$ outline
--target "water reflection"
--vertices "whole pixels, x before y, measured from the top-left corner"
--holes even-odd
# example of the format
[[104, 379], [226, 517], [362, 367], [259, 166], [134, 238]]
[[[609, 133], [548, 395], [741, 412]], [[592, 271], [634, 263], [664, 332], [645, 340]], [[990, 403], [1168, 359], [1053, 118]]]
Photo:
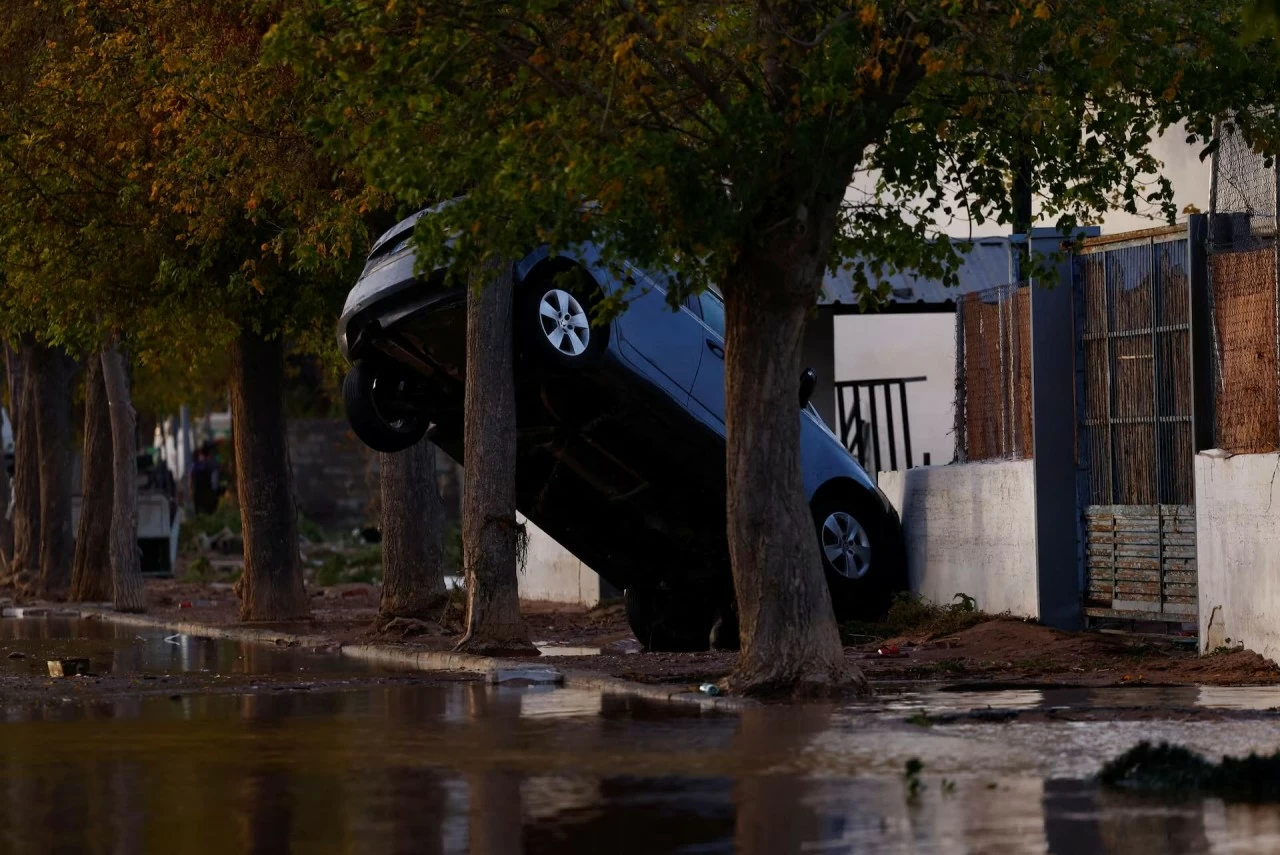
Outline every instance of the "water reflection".
[[[585, 691], [450, 684], [373, 686], [346, 692], [159, 695], [13, 709], [0, 724], [0, 852], [189, 853], [499, 853], [820, 852], [980, 853], [1280, 852], [1280, 810], [1211, 800], [1168, 803], [1102, 792], [1084, 779], [1104, 757], [1151, 733], [1178, 737], [1206, 752], [1232, 750], [1278, 738], [1269, 722], [1180, 724], [1172, 721], [1046, 725], [968, 724], [928, 729], [902, 724], [912, 709], [1125, 705], [1273, 707], [1271, 694], [1145, 689], [913, 694], [852, 706], [757, 707], [730, 717]], [[99, 623], [0, 620], [0, 645], [85, 650], [116, 668], [161, 676], [171, 670], [253, 673], [360, 666], [285, 650], [188, 639], [177, 645]], [[924, 761], [923, 789], [911, 797], [900, 772], [910, 756]]]
[[[161, 676], [180, 673], [204, 672], [227, 675], [368, 673], [371, 668], [353, 660], [304, 652], [299, 650], [135, 629], [94, 619], [48, 617], [28, 619], [0, 619], [0, 668], [12, 673], [45, 672], [47, 659], [88, 657], [93, 673]], [[14, 653], [20, 658], [7, 658]]]
[[[7, 852], [202, 853], [513, 853], [788, 852], [1019, 853], [1202, 852], [1229, 841], [1231, 851], [1274, 851], [1280, 840], [1280, 811], [1206, 800], [1170, 804], [1100, 792], [1090, 783], [1016, 771], [996, 778], [946, 763], [947, 740], [885, 727], [868, 718], [859, 729], [830, 707], [756, 708], [732, 718], [674, 710], [628, 699], [563, 693], [565, 714], [550, 715], [561, 693], [547, 689], [516, 690], [469, 683], [427, 686], [380, 686], [361, 692], [160, 698], [85, 707], [74, 719], [58, 720], [41, 711], [0, 726], [0, 850]], [[925, 761], [924, 790], [911, 799], [897, 769], [911, 752]], [[874, 754], [884, 763], [862, 764], [857, 758]]]

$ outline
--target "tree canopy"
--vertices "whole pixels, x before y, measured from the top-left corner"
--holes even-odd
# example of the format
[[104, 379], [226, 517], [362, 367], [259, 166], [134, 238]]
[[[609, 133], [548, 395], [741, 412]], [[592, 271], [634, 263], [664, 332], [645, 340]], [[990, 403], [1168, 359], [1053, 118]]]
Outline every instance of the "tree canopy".
[[1156, 206], [1172, 220], [1172, 191], [1149, 147], [1153, 136], [1185, 120], [1190, 138], [1211, 146], [1214, 117], [1226, 113], [1253, 127], [1261, 121], [1250, 110], [1275, 92], [1274, 72], [1240, 44], [1241, 4], [1182, 4], [1169, 0], [903, 0], [899, 2], [735, 3], [709, 2], [364, 2], [312, 0], [287, 15], [274, 50], [328, 92], [325, 110], [314, 128], [395, 197], [413, 204], [468, 193], [464, 201], [419, 227], [424, 252], [444, 254], [447, 234], [460, 236], [450, 251], [460, 258], [523, 246], [534, 236], [561, 246], [588, 238], [603, 240], [614, 256], [678, 269], [691, 289], [720, 280], [744, 250], [814, 213], [816, 195], [841, 190], [832, 263], [855, 261], [854, 279], [871, 293], [883, 273], [906, 267], [947, 279], [958, 261], [951, 242], [935, 240], [955, 217], [1011, 223], [1010, 176], [1025, 158], [1042, 216], [1067, 231], [1112, 207]]

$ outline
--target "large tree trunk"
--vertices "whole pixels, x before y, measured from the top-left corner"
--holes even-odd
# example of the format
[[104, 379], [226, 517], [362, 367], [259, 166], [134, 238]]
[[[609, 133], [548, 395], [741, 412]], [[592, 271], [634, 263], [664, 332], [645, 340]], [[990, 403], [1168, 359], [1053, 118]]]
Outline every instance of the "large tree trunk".
[[101, 602], [111, 598], [113, 589], [110, 545], [114, 502], [113, 491], [113, 462], [114, 448], [112, 426], [102, 366], [102, 356], [96, 355], [88, 361], [85, 378], [84, 433], [81, 490], [82, 500], [80, 517], [76, 535], [70, 600], [80, 602]]
[[74, 551], [74, 534], [72, 524], [72, 459], [73, 449], [71, 424], [72, 384], [76, 367], [75, 361], [61, 349], [37, 346], [28, 382], [34, 384], [39, 461], [40, 533], [39, 543], [40, 591], [45, 596], [65, 594], [69, 588]]
[[726, 295], [726, 398], [728, 539], [739, 613], [741, 652], [728, 686], [735, 691], [753, 694], [825, 694], [842, 689], [865, 689], [865, 678], [845, 662], [801, 476], [798, 393], [802, 364], [802, 343], [807, 314], [816, 301], [830, 238], [820, 239], [836, 211], [832, 210], [812, 213], [811, 231], [747, 252], [732, 269]]
[[482, 267], [471, 287], [467, 305], [465, 403], [464, 407], [464, 476], [462, 522], [462, 548], [467, 590], [467, 629], [457, 649], [481, 653], [536, 654], [520, 614], [517, 577], [526, 535], [516, 516], [516, 422], [512, 351], [514, 286], [510, 264], [500, 260]]
[[30, 586], [39, 567], [40, 519], [39, 474], [39, 455], [34, 383], [30, 379], [30, 369], [33, 346], [24, 343], [10, 367], [11, 395], [18, 402], [15, 406], [16, 412], [12, 421], [15, 437], [15, 472], [13, 481], [12, 520], [14, 535], [14, 551], [10, 569], [10, 582], [16, 586], [24, 589]]
[[119, 611], [138, 612], [146, 609], [140, 565], [140, 552], [138, 544], [136, 422], [125, 364], [118, 347], [111, 347], [103, 352], [101, 361], [104, 388], [109, 407], [112, 443], [112, 507], [110, 533], [110, 560], [112, 571], [113, 606]]
[[245, 326], [233, 347], [230, 390], [236, 478], [244, 544], [244, 572], [236, 587], [241, 601], [240, 620], [248, 621], [308, 619], [310, 612], [302, 575], [295, 504], [289, 458], [284, 405], [284, 341], [280, 333], [270, 339]]
[[406, 618], [426, 620], [437, 617], [445, 595], [443, 575], [444, 550], [443, 537], [444, 515], [436, 484], [434, 446], [423, 440], [410, 449], [394, 454], [380, 454], [382, 559], [384, 574], [379, 618], [383, 619]]

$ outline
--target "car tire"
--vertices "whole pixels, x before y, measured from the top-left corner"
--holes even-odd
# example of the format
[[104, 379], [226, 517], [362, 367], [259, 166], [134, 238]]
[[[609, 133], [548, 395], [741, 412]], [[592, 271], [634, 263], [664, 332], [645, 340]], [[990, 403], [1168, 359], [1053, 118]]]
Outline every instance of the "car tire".
[[627, 586], [624, 592], [624, 602], [627, 619], [635, 635], [647, 652], [684, 652], [707, 651], [711, 644], [711, 630], [716, 617], [713, 609], [696, 597], [687, 596], [659, 585]]
[[880, 618], [888, 608], [894, 595], [908, 588], [905, 555], [900, 529], [895, 520], [881, 508], [870, 494], [853, 490], [849, 490], [818, 497], [812, 507], [820, 554], [837, 621]]
[[592, 312], [603, 296], [600, 287], [585, 270], [575, 267], [572, 272], [531, 277], [521, 287], [517, 303], [517, 322], [522, 348], [539, 363], [561, 370], [580, 370], [593, 364], [606, 347], [609, 327], [590, 323]]
[[430, 423], [426, 415], [395, 407], [398, 383], [393, 372], [381, 372], [367, 363], [357, 363], [347, 374], [343, 384], [343, 399], [347, 419], [355, 435], [366, 445], [377, 452], [394, 453], [408, 449], [423, 439]]

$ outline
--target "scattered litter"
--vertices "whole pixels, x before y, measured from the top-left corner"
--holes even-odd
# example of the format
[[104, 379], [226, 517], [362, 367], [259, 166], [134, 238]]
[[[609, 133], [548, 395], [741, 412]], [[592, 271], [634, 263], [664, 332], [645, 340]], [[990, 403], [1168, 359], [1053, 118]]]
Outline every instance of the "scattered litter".
[[88, 658], [68, 658], [70, 659], [47, 660], [48, 676], [58, 678], [89, 674], [90, 662]]
[[181, 642], [177, 639], [182, 639], [182, 634], [175, 634], [163, 638], [164, 642], [177, 646], [181, 646]]
[[8, 654], [8, 658], [16, 660], [26, 658], [26, 654], [20, 651], [13, 651]]
[[538, 684], [557, 684], [563, 681], [563, 674], [555, 669], [544, 667], [527, 667], [516, 666], [512, 667], [496, 667], [489, 674], [491, 684], [515, 683]]
[[178, 606], [179, 609], [189, 609], [193, 607], [191, 601], [185, 600], [180, 602]]
[[888, 644], [881, 647], [877, 651], [879, 656], [887, 658], [904, 658], [908, 655], [901, 651], [897, 645]]
[[703, 683], [699, 688], [700, 692], [711, 697], [717, 697], [722, 694], [720, 688], [716, 685], [712, 683]]

